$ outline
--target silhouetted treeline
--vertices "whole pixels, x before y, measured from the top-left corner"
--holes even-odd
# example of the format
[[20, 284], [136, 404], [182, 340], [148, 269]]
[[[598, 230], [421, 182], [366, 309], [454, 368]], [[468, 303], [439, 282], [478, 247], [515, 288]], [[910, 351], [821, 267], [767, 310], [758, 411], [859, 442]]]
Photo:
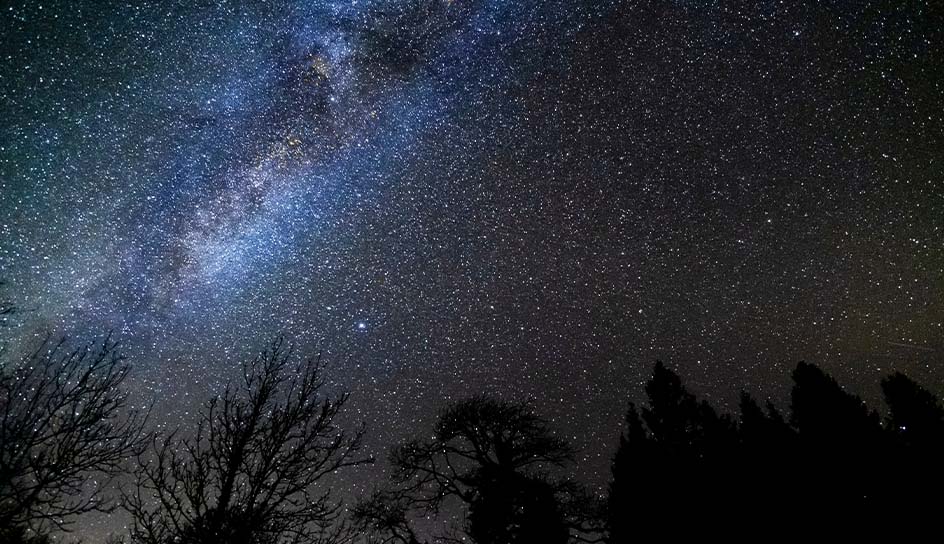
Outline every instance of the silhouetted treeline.
[[741, 394], [738, 418], [723, 415], [688, 391], [677, 375], [658, 362], [646, 386], [647, 404], [631, 403], [626, 418], [626, 427], [613, 462], [613, 479], [610, 486], [608, 520], [610, 542], [627, 542], [638, 533], [640, 520], [661, 527], [662, 535], [687, 535], [696, 530], [721, 530], [735, 515], [741, 524], [841, 525], [852, 521], [857, 529], [910, 519], [925, 509], [940, 506], [944, 444], [944, 409], [936, 397], [899, 372], [883, 380], [882, 387], [889, 412], [884, 419], [857, 396], [844, 390], [834, 379], [812, 364], [800, 363], [794, 371], [789, 409], [784, 413], [768, 401], [763, 406], [746, 392]]
[[[745, 526], [811, 526], [825, 521], [838, 527], [878, 527], [935, 514], [944, 480], [944, 408], [938, 398], [899, 372], [881, 381], [887, 410], [881, 416], [816, 366], [802, 362], [795, 368], [789, 406], [780, 408], [742, 392], [737, 414], [724, 414], [686, 389], [680, 376], [657, 362], [641, 402], [631, 401], [613, 462], [608, 497], [596, 496], [577, 482], [576, 450], [527, 404], [476, 396], [447, 403], [430, 431], [390, 448], [388, 478], [347, 508], [329, 477], [373, 460], [361, 453], [363, 428], [342, 429], [336, 422], [348, 395], [325, 396], [322, 360], [299, 358], [279, 339], [243, 362], [241, 376], [178, 429], [149, 433], [143, 416], [131, 409], [123, 383], [129, 368], [108, 339], [69, 351], [61, 344], [45, 344], [16, 361], [8, 350], [0, 354], [0, 543], [43, 544], [56, 531], [71, 528], [80, 514], [123, 508], [132, 518], [128, 533], [111, 540], [145, 544], [426, 543], [463, 541], [484, 544], [602, 542], [623, 543], [660, 534], [663, 538], [724, 533], [747, 536]], [[119, 495], [107, 482], [123, 475], [126, 483]], [[430, 527], [435, 519], [449, 520], [440, 533]]]

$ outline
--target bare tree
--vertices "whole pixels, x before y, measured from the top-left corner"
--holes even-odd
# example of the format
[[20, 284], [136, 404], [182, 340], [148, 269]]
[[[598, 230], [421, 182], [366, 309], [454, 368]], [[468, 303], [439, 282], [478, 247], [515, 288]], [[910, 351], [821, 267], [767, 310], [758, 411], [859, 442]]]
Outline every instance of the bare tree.
[[114, 505], [104, 497], [103, 491], [111, 480], [122, 472], [126, 460], [135, 456], [147, 442], [143, 429], [145, 416], [128, 408], [128, 394], [121, 387], [130, 369], [117, 350], [117, 344], [107, 338], [70, 351], [65, 348], [65, 340], [52, 345], [46, 341], [36, 350], [17, 360], [0, 359], [0, 536], [2, 541], [25, 540], [29, 534], [40, 534], [51, 529], [67, 530], [74, 516], [91, 511], [109, 511]]
[[555, 437], [545, 422], [531, 412], [528, 406], [481, 397], [475, 397], [449, 405], [440, 415], [431, 440], [413, 440], [391, 450], [390, 461], [394, 469], [390, 486], [358, 504], [354, 511], [355, 519], [361, 528], [372, 532], [381, 542], [414, 544], [418, 541], [409, 523], [411, 513], [438, 514], [445, 502], [450, 500], [468, 509], [468, 516], [463, 532], [475, 542], [565, 542], [572, 538], [571, 534], [584, 530], [584, 519], [564, 510], [573, 504], [580, 487], [565, 479], [556, 479], [550, 476], [550, 470], [571, 463], [574, 453], [566, 441]]
[[370, 544], [420, 544], [420, 541], [410, 522], [409, 516], [412, 505], [408, 493], [386, 492], [377, 490], [370, 497], [357, 503], [353, 508], [352, 517], [357, 528], [365, 533]]
[[140, 458], [136, 489], [126, 494], [125, 506], [133, 516], [132, 542], [149, 544], [184, 543], [217, 543], [342, 542], [350, 535], [345, 534], [340, 502], [335, 499], [331, 489], [323, 487], [326, 478], [342, 468], [372, 462], [359, 454], [364, 426], [351, 433], [341, 430], [334, 421], [349, 397], [345, 393], [333, 399], [320, 397], [325, 384], [321, 357], [296, 364], [291, 350], [279, 339], [242, 367], [242, 379], [205, 405], [196, 428], [189, 437], [178, 431], [154, 442], [154, 451]]

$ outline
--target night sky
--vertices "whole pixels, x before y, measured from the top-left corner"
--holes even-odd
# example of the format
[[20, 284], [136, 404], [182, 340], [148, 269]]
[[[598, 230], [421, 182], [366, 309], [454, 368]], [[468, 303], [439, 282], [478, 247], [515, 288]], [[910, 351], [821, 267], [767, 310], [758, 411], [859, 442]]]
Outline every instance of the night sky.
[[[477, 392], [527, 401], [584, 451], [577, 476], [602, 492], [627, 401], [636, 400], [655, 360], [660, 358], [721, 409], [730, 409], [740, 388], [781, 400], [797, 360], [816, 362], [856, 393], [875, 397], [881, 376], [901, 369], [934, 391], [944, 390], [944, 19], [939, 8], [916, 1], [526, 1], [470, 0], [215, 2], [4, 1], [0, 18], [0, 275], [23, 314], [5, 334], [21, 344], [50, 333], [85, 339], [113, 330], [134, 368], [129, 384], [141, 406], [156, 400], [155, 423], [174, 427], [232, 376], [240, 360], [279, 333], [308, 353], [324, 350], [335, 386], [353, 392], [347, 416], [367, 422], [371, 452], [429, 429], [443, 403]], [[384, 470], [380, 465], [352, 476], [351, 495], [364, 493]], [[122, 526], [116, 517], [83, 528], [94, 536]]]

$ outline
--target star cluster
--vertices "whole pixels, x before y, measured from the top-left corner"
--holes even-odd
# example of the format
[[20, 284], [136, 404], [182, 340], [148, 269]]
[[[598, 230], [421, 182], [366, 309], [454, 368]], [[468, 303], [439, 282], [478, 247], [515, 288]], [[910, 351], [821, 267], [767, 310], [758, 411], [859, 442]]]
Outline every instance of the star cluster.
[[143, 399], [157, 399], [157, 421], [171, 426], [229, 379], [240, 357], [280, 333], [308, 352], [325, 351], [337, 386], [353, 391], [353, 418], [367, 420], [373, 449], [423, 431], [446, 400], [476, 392], [529, 400], [586, 454], [581, 470], [586, 481], [602, 487], [627, 400], [637, 396], [654, 360], [663, 359], [722, 408], [743, 388], [781, 396], [796, 360], [813, 360], [864, 395], [874, 394], [880, 376], [898, 367], [940, 391], [944, 301], [943, 19], [931, 2], [782, 2], [405, 0], [224, 2], [12, 2], [0, 17], [0, 274], [25, 316], [9, 333], [23, 342], [49, 333], [82, 337], [114, 330], [134, 366], [132, 385]]

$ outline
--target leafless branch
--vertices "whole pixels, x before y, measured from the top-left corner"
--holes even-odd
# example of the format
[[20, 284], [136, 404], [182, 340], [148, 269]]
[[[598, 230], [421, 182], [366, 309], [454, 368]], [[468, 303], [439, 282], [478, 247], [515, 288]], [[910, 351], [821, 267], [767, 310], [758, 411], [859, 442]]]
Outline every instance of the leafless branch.
[[203, 408], [196, 429], [186, 439], [176, 432], [155, 443], [152, 451], [140, 458], [135, 490], [126, 494], [126, 507], [133, 516], [132, 542], [158, 544], [173, 542], [222, 542], [239, 533], [241, 542], [294, 542], [337, 544], [349, 541], [353, 535], [343, 519], [340, 505], [329, 488], [323, 487], [327, 478], [339, 470], [373, 461], [360, 453], [364, 428], [360, 427], [351, 432], [338, 427], [335, 420], [349, 398], [346, 393], [333, 398], [322, 398], [324, 364], [320, 357], [295, 364], [292, 350], [279, 338], [255, 358], [243, 364], [241, 378]]
[[0, 527], [24, 526], [36, 531], [52, 528], [67, 530], [74, 516], [91, 511], [111, 511], [115, 504], [104, 499], [103, 490], [124, 470], [126, 461], [136, 455], [147, 441], [144, 431], [146, 412], [129, 409], [128, 395], [121, 387], [129, 371], [114, 342], [106, 338], [100, 342], [93, 342], [69, 351], [64, 339], [54, 344], [47, 341], [18, 361], [5, 361], [0, 364]]

